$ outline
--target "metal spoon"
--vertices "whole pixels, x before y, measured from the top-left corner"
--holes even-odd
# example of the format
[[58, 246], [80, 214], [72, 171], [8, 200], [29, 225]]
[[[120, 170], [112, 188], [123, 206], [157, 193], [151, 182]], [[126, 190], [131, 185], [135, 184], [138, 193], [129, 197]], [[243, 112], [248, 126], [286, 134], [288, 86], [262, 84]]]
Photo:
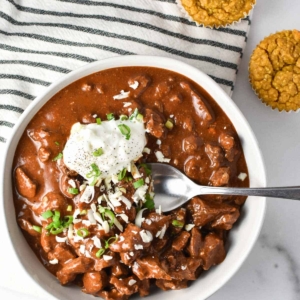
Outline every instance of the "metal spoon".
[[228, 195], [256, 196], [260, 196], [300, 200], [300, 186], [288, 187], [264, 188], [246, 188], [224, 187], [220, 187], [202, 186], [195, 183], [175, 168], [167, 164], [155, 163], [148, 163], [152, 170], [152, 178], [154, 183], [155, 201], [156, 206], [161, 205], [162, 211], [170, 211], [182, 205], [193, 197], [199, 195], [209, 194]]

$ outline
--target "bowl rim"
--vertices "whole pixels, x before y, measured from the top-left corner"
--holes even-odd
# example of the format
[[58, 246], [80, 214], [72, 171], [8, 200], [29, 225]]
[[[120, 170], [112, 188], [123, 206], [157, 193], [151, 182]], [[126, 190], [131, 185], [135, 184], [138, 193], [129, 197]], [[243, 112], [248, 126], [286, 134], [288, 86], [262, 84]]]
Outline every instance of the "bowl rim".
[[[17, 226], [14, 213], [14, 225], [8, 216], [6, 205], [6, 195], [12, 196], [11, 187], [12, 176], [5, 176], [5, 174], [11, 174], [12, 160], [10, 157], [15, 151], [16, 146], [24, 130], [32, 118], [43, 105], [60, 90], [77, 80], [93, 73], [113, 68], [131, 66], [151, 67], [165, 69], [176, 72], [190, 78], [198, 84], [211, 95], [213, 90], [228, 102], [227, 104], [235, 113], [242, 122], [254, 144], [254, 148], [260, 169], [259, 180], [262, 188], [266, 186], [266, 175], [265, 168], [261, 152], [256, 138], [248, 122], [235, 103], [217, 83], [206, 74], [200, 70], [186, 63], [170, 58], [158, 56], [129, 55], [131, 56], [121, 56], [109, 58], [89, 63], [63, 76], [49, 86], [38, 96], [34, 99], [22, 114], [16, 123], [6, 144], [4, 151], [4, 163], [1, 167], [0, 174], [1, 183], [0, 190], [0, 198], [2, 198], [0, 205], [0, 210], [6, 226], [6, 229], [9, 233], [9, 242], [12, 247], [18, 263], [28, 276], [29, 280], [36, 286], [46, 292], [49, 297], [56, 297], [43, 285], [39, 284], [37, 278], [33, 278], [31, 273], [27, 269], [22, 260], [15, 246], [16, 242], [11, 235], [11, 229]], [[245, 252], [241, 254], [232, 267], [222, 278], [217, 284], [207, 289], [203, 299], [205, 299], [210, 296], [222, 287], [239, 269], [251, 251], [257, 239], [262, 227], [266, 210], [266, 198], [262, 196], [259, 200], [259, 209], [257, 217], [257, 222], [252, 232]], [[189, 77], [188, 72], [199, 75], [199, 81]], [[224, 112], [224, 107], [212, 96]], [[200, 79], [205, 81], [205, 87], [201, 84]], [[238, 128], [233, 124], [237, 132]]]

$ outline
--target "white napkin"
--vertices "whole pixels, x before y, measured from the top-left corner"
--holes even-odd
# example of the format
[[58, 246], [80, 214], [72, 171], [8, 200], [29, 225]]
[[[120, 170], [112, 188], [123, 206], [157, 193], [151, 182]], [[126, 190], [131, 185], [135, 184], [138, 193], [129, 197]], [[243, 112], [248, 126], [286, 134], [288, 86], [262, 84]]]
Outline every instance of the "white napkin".
[[249, 17], [227, 28], [211, 29], [198, 27], [187, 19], [174, 0], [100, 0], [94, 1], [80, 0], [47, 1], [33, 0], [29, 1], [21, 0], [0, 0], [0, 145], [4, 143], [10, 135], [11, 129], [20, 115], [34, 98], [38, 95], [52, 82], [69, 72], [87, 63], [118, 55], [138, 54], [166, 56], [181, 60], [202, 70], [218, 82], [227, 93], [231, 95], [234, 85], [239, 62], [242, 55], [250, 25]]

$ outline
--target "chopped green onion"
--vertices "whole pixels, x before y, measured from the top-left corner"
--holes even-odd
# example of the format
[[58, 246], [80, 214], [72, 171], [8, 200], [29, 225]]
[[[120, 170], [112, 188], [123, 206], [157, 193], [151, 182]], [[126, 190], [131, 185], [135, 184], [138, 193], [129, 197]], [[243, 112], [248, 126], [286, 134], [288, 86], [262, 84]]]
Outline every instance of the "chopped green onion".
[[169, 118], [165, 124], [166, 127], [171, 130], [173, 127], [174, 126], [172, 121], [171, 121]]
[[45, 227], [47, 231], [48, 230], [51, 229], [53, 226], [53, 222], [51, 223]]
[[110, 113], [108, 114], [107, 115], [107, 120], [114, 120], [115, 118], [113, 114], [114, 113]]
[[60, 152], [54, 159], [53, 157], [53, 161], [56, 161], [62, 158], [63, 156], [62, 152], [61, 154]]
[[127, 125], [123, 124], [119, 124], [118, 127], [122, 135], [124, 135], [127, 140], [129, 140], [131, 135], [131, 130]]
[[173, 220], [172, 223], [173, 226], [181, 228], [185, 225], [184, 224], [182, 221], [177, 220]]
[[60, 218], [60, 212], [58, 211], [54, 211], [54, 216], [52, 218], [54, 225], [55, 226], [59, 227], [61, 225]]
[[55, 141], [55, 143], [58, 147], [60, 145], [59, 142]]
[[[110, 244], [114, 243], [117, 239], [117, 238], [115, 235], [114, 237], [110, 237], [106, 242], [105, 240], [105, 249], [108, 249]], [[110, 243], [109, 243], [112, 239], [113, 241]]]
[[115, 216], [113, 212], [107, 209], [106, 209], [104, 213], [104, 215], [110, 219], [109, 225], [111, 226], [113, 225], [115, 220]]
[[93, 164], [91, 164], [92, 171], [87, 174], [86, 175], [87, 178], [96, 177], [100, 176], [101, 174], [101, 172], [98, 167], [94, 162]]
[[85, 228], [82, 228], [77, 230], [77, 235], [84, 238], [85, 237], [89, 235], [89, 231]]
[[87, 210], [82, 210], [80, 213], [80, 215], [84, 215], [87, 214]]
[[96, 183], [98, 179], [97, 177], [94, 177], [93, 181], [88, 185], [93, 186], [96, 184]]
[[42, 228], [39, 226], [33, 225], [32, 227], [36, 232], [41, 233], [42, 232]]
[[104, 149], [100, 148], [98, 149], [93, 152], [93, 156], [97, 157], [102, 155], [103, 154], [103, 150]]
[[67, 191], [68, 191], [69, 194], [77, 195], [79, 192], [77, 188], [73, 188], [69, 187]]
[[137, 120], [141, 122], [143, 121], [143, 115], [139, 113], [138, 114], [136, 117]]
[[128, 176], [123, 179], [127, 182], [130, 182], [134, 179], [130, 176]]
[[143, 205], [144, 208], [148, 208], [150, 210], [155, 208], [154, 200], [151, 198], [149, 194], [145, 194], [147, 195], [145, 197], [146, 201]]
[[54, 235], [56, 235], [62, 232], [63, 232], [64, 228], [63, 226], [58, 227], [60, 228], [56, 228], [52, 227], [50, 230], [50, 233]]
[[66, 216], [64, 217], [64, 221], [63, 225], [65, 228], [69, 226], [73, 221], [73, 216]]
[[141, 163], [140, 166], [143, 167], [147, 175], [147, 176], [151, 174], [152, 171], [151, 170], [149, 166], [150, 165], [144, 164], [146, 163]]
[[136, 108], [129, 118], [129, 120], [132, 120], [138, 116], [139, 112], [137, 108]]
[[47, 219], [53, 216], [53, 214], [51, 210], [49, 210], [47, 211], [43, 213], [42, 212], [42, 217], [45, 219]]
[[136, 189], [144, 185], [144, 179], [142, 178], [138, 180], [133, 183], [134, 188]]
[[106, 209], [104, 207], [100, 206], [99, 207], [98, 209], [101, 215], [102, 215], [102, 219], [104, 219], [104, 214]]
[[102, 122], [100, 117], [99, 117], [97, 119], [96, 117], [96, 122], [99, 126]]
[[[45, 227], [50, 233], [55, 235], [60, 233], [73, 222], [73, 216], [65, 216], [63, 221], [59, 219], [61, 215], [59, 211], [55, 211], [53, 212], [49, 210], [42, 214], [42, 217], [45, 219], [50, 219], [48, 218], [52, 217], [52, 222]], [[67, 209], [68, 211], [72, 211], [72, 206], [70, 205], [68, 205]]]
[[125, 176], [127, 171], [125, 167], [118, 175], [118, 179], [119, 181], [123, 180]]
[[101, 206], [100, 205], [98, 209], [100, 213], [104, 213], [106, 208]]
[[128, 120], [128, 116], [124, 115], [120, 115], [120, 119], [121, 121]]
[[98, 250], [96, 254], [96, 257], [99, 258], [104, 254], [105, 250], [105, 249], [102, 248]]

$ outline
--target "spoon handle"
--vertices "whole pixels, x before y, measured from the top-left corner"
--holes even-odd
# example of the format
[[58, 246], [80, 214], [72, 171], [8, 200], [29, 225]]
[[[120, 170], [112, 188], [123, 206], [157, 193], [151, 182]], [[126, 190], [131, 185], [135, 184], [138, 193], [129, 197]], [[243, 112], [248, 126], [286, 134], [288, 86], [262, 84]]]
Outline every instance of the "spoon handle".
[[283, 187], [265, 188], [245, 188], [223, 187], [212, 187], [199, 186], [192, 191], [196, 193], [194, 195], [214, 194], [231, 195], [254, 196], [261, 196], [277, 198], [291, 199], [296, 200], [300, 200], [300, 186]]

